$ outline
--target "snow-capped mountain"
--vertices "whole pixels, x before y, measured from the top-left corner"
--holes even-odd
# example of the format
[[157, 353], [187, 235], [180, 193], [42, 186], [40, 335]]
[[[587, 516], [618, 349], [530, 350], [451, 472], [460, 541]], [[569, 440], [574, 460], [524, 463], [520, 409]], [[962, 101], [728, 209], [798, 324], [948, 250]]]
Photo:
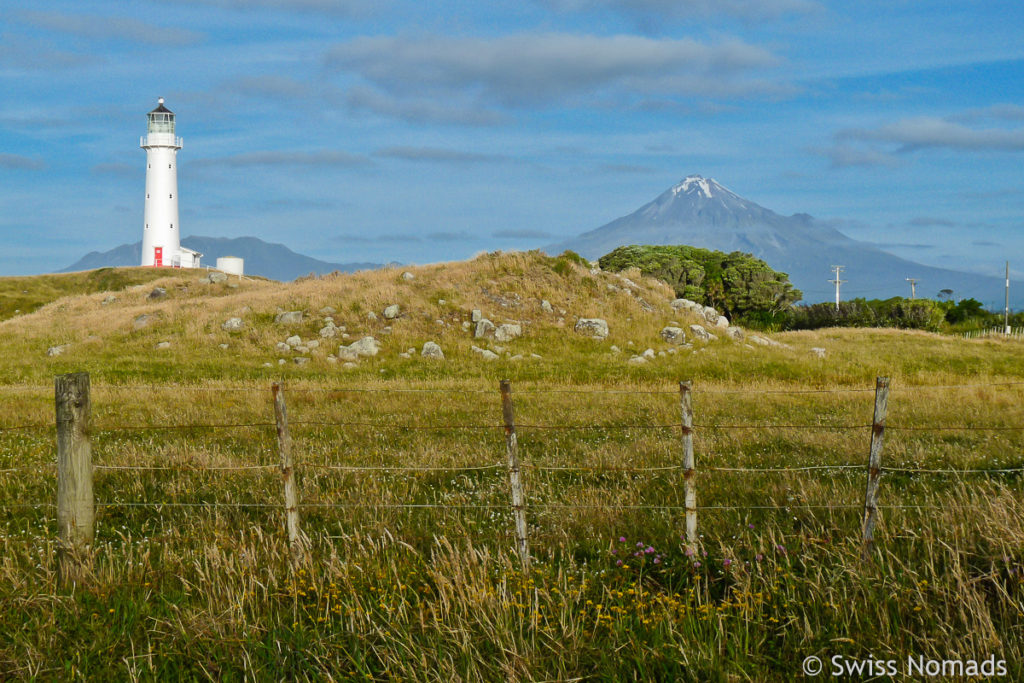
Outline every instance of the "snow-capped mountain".
[[736, 194], [709, 177], [690, 175], [633, 213], [571, 239], [545, 248], [550, 254], [570, 249], [593, 260], [620, 246], [635, 244], [682, 244], [727, 252], [738, 251], [750, 253], [789, 275], [795, 286], [803, 291], [806, 302], [824, 301], [834, 298], [831, 265], [843, 265], [843, 297], [886, 298], [892, 296], [910, 296], [907, 276], [918, 279], [918, 296], [933, 297], [942, 289], [952, 289], [956, 298], [973, 297], [985, 303], [1002, 302], [1003, 281], [997, 278], [926, 266], [894, 256], [869, 243], [853, 240], [832, 227], [804, 213], [782, 216]]

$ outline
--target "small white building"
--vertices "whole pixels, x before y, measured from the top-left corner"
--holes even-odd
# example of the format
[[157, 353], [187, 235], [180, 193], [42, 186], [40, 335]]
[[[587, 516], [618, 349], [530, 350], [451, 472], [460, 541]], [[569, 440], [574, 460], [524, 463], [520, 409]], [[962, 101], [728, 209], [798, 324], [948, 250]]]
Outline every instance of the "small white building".
[[180, 225], [179, 220], [176, 155], [183, 145], [183, 140], [175, 135], [175, 114], [164, 106], [164, 98], [159, 98], [157, 107], [148, 114], [147, 134], [140, 139], [140, 145], [147, 153], [146, 191], [141, 260], [141, 266], [196, 268], [200, 267], [201, 253], [180, 246]]
[[224, 257], [218, 257], [216, 261], [216, 269], [227, 274], [241, 276], [244, 274], [244, 259], [232, 256], [226, 256]]

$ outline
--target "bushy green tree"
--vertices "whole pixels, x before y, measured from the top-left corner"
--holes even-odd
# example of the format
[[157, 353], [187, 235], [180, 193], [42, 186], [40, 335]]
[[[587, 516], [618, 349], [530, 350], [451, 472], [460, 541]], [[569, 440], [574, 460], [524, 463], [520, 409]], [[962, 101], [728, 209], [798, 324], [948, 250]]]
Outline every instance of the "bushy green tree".
[[598, 260], [603, 270], [620, 271], [636, 266], [643, 274], [658, 278], [672, 286], [677, 296], [715, 307], [731, 317], [762, 313], [776, 313], [787, 309], [803, 296], [789, 281], [788, 274], [775, 271], [763, 261], [743, 252], [726, 253], [682, 245], [671, 246], [632, 245], [618, 248]]

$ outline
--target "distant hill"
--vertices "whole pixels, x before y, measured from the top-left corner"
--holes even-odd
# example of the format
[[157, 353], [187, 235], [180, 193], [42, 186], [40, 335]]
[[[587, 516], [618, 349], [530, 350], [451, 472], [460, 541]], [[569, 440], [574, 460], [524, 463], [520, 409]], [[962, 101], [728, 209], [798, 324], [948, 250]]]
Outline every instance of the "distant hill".
[[[245, 274], [256, 275], [282, 281], [289, 281], [310, 273], [325, 274], [333, 271], [352, 272], [359, 270], [380, 268], [383, 264], [369, 263], [331, 263], [297, 253], [282, 244], [269, 243], [254, 237], [218, 238], [193, 236], [182, 239], [181, 245], [203, 253], [202, 264], [215, 266], [217, 257], [235, 256], [244, 259]], [[72, 272], [106, 267], [137, 266], [141, 263], [141, 241], [133, 244], [125, 244], [105, 252], [91, 252], [70, 266], [57, 272]]]
[[[994, 301], [1001, 308], [1004, 294], [1004, 279], [921, 265], [890, 254], [869, 243], [857, 241], [806, 214], [783, 216], [735, 194], [712, 179], [691, 175], [633, 213], [564, 242], [546, 247], [548, 254], [570, 249], [590, 259], [596, 259], [620, 246], [633, 245], [686, 245], [727, 252], [738, 251], [750, 253], [768, 263], [772, 268], [788, 273], [793, 284], [804, 292], [805, 300], [813, 302], [832, 300], [834, 289], [829, 283], [831, 265], [846, 266], [840, 278], [847, 281], [842, 287], [842, 298], [884, 298], [910, 295], [910, 289], [905, 277], [917, 278], [917, 296], [934, 298], [941, 289], [952, 289], [956, 298], [972, 297], [991, 306]], [[1011, 305], [1024, 306], [1024, 296], [1019, 288], [1012, 295]]]

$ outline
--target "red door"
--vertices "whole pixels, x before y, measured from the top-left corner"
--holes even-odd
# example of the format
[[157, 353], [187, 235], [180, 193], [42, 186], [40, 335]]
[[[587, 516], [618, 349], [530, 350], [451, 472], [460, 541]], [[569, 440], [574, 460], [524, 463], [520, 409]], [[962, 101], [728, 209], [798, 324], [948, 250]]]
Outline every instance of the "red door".
[[162, 247], [154, 247], [154, 266], [158, 267], [162, 267]]

